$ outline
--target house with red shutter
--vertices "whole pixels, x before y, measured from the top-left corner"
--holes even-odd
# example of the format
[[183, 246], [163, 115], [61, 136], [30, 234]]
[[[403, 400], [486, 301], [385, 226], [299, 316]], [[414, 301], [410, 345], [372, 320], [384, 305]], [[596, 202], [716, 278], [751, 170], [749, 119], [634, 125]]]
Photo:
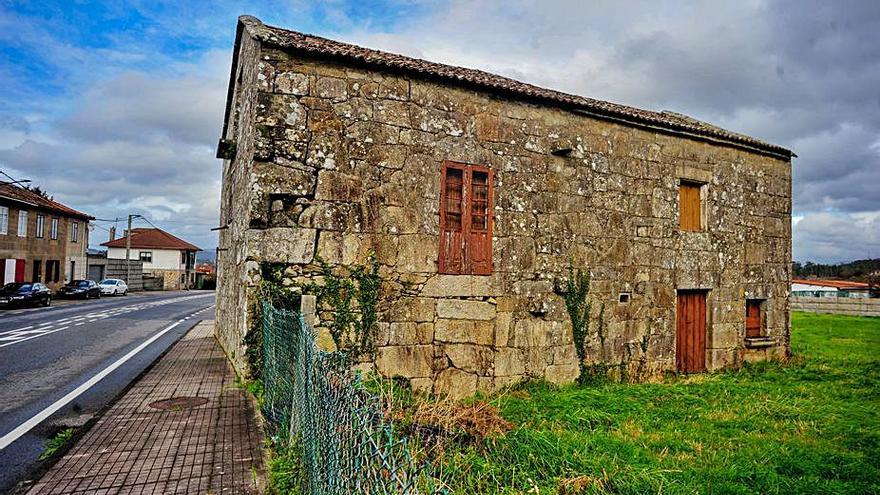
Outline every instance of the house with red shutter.
[[159, 228], [134, 228], [131, 232], [130, 242], [126, 233], [118, 239], [112, 239], [100, 245], [107, 247], [107, 258], [125, 260], [128, 251], [128, 259], [142, 262], [144, 275], [162, 279], [161, 287], [165, 290], [178, 290], [192, 288], [195, 282], [195, 266], [196, 254], [200, 248]]
[[81, 279], [86, 277], [89, 234], [89, 222], [95, 218], [58, 202], [43, 194], [9, 183], [0, 183], [0, 280], [3, 284], [16, 282], [41, 283], [54, 290], [73, 279]]
[[[375, 257], [383, 283], [372, 368], [384, 376], [406, 378], [414, 389], [455, 396], [493, 390], [533, 378], [564, 384], [577, 378], [582, 364], [634, 380], [665, 372], [696, 373], [789, 354], [791, 252], [791, 150], [674, 112], [646, 110], [543, 88], [487, 72], [426, 61], [269, 26], [250, 16], [239, 18], [218, 157], [223, 160], [218, 259], [217, 336], [239, 371], [247, 371], [245, 337], [256, 326], [258, 285], [263, 274], [280, 274], [288, 287], [321, 281], [321, 261], [342, 273]], [[591, 318], [579, 356], [564, 297], [571, 272], [590, 273]], [[332, 308], [319, 308], [318, 332], [333, 318]]]

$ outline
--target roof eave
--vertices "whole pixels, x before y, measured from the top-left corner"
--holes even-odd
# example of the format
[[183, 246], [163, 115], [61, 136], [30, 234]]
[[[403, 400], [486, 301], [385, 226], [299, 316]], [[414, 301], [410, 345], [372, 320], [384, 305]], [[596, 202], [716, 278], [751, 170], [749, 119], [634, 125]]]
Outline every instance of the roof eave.
[[693, 139], [697, 139], [721, 145], [726, 145], [788, 161], [797, 156], [794, 152], [784, 147], [764, 142], [756, 138], [746, 139], [737, 139], [736, 133], [725, 130], [728, 135], [719, 134], [692, 127], [679, 126], [669, 122], [660, 122], [599, 107], [590, 107], [566, 103], [557, 99], [528, 94], [489, 84], [432, 73], [424, 72], [393, 65], [386, 61], [372, 59], [368, 60], [351, 56], [286, 45], [276, 36], [262, 32], [273, 29], [284, 30], [280, 28], [267, 26], [255, 17], [248, 15], [239, 16], [227, 99], [226, 114], [223, 131], [225, 137], [229, 121], [234, 90], [241, 36], [244, 29], [248, 30], [248, 35], [257, 41], [290, 52], [302, 53], [314, 58], [334, 60], [350, 65], [416, 75], [420, 77], [475, 89], [559, 108], [628, 125], [646, 128]]

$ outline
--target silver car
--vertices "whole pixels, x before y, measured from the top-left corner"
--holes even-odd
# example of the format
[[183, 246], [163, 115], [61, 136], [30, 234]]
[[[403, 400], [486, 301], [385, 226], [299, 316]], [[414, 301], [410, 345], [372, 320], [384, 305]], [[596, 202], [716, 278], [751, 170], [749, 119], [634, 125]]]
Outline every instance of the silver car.
[[120, 279], [105, 279], [100, 282], [99, 285], [102, 295], [127, 295], [128, 288], [126, 282]]

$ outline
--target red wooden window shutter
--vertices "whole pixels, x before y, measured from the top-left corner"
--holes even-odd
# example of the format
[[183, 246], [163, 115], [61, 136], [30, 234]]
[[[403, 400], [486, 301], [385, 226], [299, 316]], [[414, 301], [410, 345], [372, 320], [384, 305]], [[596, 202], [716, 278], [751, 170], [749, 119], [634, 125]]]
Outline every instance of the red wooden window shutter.
[[486, 167], [452, 162], [445, 162], [442, 167], [440, 225], [439, 272], [450, 274], [468, 274], [489, 275], [492, 270], [492, 210], [493, 182], [492, 171]]
[[746, 300], [746, 337], [761, 337], [762, 331], [761, 300]]
[[687, 231], [698, 231], [702, 230], [701, 210], [701, 185], [693, 183], [683, 182], [680, 185], [680, 230]]
[[458, 274], [465, 273], [464, 235], [465, 193], [465, 167], [459, 164], [445, 163], [441, 182], [440, 235], [439, 262], [439, 271], [443, 273]]
[[490, 171], [483, 167], [471, 166], [468, 193], [470, 220], [469, 224], [470, 230], [467, 245], [467, 252], [470, 269], [470, 274], [485, 275], [491, 274], [492, 268], [491, 217], [491, 208], [492, 184]]

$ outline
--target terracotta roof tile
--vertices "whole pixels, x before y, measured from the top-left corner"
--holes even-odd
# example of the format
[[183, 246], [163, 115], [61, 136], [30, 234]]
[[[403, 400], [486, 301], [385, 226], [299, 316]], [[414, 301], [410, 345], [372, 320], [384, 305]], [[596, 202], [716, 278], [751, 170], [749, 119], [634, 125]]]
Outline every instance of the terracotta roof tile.
[[732, 132], [675, 112], [657, 112], [561, 92], [533, 85], [502, 76], [479, 70], [443, 64], [367, 48], [263, 24], [260, 20], [251, 16], [240, 16], [239, 21], [255, 39], [272, 46], [300, 51], [310, 55], [339, 59], [381, 69], [399, 71], [442, 80], [454, 84], [471, 86], [487, 91], [517, 96], [565, 108], [590, 112], [604, 117], [623, 120], [631, 123], [658, 127], [681, 133], [690, 134], [747, 147], [789, 159], [794, 155], [789, 149], [742, 134]]
[[44, 197], [31, 191], [15, 185], [9, 184], [0, 184], [0, 197], [8, 198], [12, 200], [29, 204], [39, 208], [63, 215], [89, 220], [93, 220], [94, 217], [78, 211], [56, 201]]
[[[169, 233], [157, 228], [134, 228], [131, 232], [131, 247], [141, 249], [146, 248], [161, 249], [201, 251], [200, 248]], [[101, 246], [120, 248], [126, 248], [126, 239], [124, 236], [115, 240], [102, 243]]]
[[804, 284], [821, 286], [832, 287], [840, 289], [869, 289], [870, 285], [866, 283], [850, 281], [823, 279], [792, 279], [792, 283]]

